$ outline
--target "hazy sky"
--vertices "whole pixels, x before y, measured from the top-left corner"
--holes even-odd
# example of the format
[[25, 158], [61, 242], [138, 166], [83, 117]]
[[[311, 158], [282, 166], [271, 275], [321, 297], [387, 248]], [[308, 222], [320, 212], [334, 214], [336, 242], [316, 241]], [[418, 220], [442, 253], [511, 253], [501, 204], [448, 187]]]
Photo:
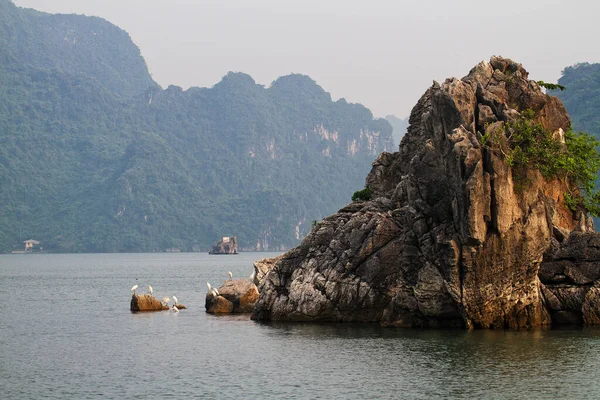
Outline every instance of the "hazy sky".
[[17, 5], [55, 13], [73, 13], [100, 16], [126, 30], [140, 49], [155, 80], [164, 87], [169, 85], [210, 87], [229, 71], [241, 71], [249, 74], [259, 83], [267, 85], [280, 76], [295, 72], [309, 75], [336, 99], [343, 97], [349, 101], [362, 103], [380, 117], [390, 113], [404, 118], [433, 79], [441, 80], [451, 76], [463, 77], [478, 62], [493, 55], [509, 57], [523, 64], [533, 79], [555, 82], [564, 67], [579, 62], [600, 62], [597, 40], [600, 36], [600, 1], [526, 0], [485, 1], [481, 0], [404, 1], [400, 0], [215, 0], [13, 0]]

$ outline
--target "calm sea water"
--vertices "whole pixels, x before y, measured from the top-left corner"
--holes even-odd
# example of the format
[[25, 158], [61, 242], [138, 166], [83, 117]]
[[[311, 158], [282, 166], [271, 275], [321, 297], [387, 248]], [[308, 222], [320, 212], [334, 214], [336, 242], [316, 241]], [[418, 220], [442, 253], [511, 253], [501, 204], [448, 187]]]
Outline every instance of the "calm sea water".
[[[390, 399], [465, 398], [600, 398], [600, 330], [593, 329], [516, 332], [406, 330], [343, 324], [264, 324], [253, 322], [247, 316], [219, 317], [204, 314], [205, 282], [221, 285], [231, 270], [235, 277], [250, 276], [254, 260], [276, 254], [244, 253], [237, 256], [215, 256], [193, 254], [0, 255], [0, 295], [3, 305], [0, 315], [0, 399], [183, 398]], [[157, 298], [174, 295], [189, 308], [176, 315], [169, 312], [135, 314], [129, 313], [130, 287], [137, 283], [141, 288], [151, 283]]]

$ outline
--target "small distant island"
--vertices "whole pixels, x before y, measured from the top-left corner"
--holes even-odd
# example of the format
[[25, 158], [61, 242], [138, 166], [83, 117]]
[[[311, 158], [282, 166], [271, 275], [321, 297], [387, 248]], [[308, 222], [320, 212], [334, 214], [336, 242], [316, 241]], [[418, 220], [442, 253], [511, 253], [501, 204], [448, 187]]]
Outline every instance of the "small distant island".
[[234, 254], [238, 254], [238, 244], [236, 236], [231, 237], [227, 236], [223, 236], [221, 240], [214, 244], [212, 248], [209, 252], [209, 254], [215, 255]]
[[36, 240], [30, 239], [25, 241], [24, 240], [25, 247], [23, 250], [19, 249], [12, 250], [12, 254], [24, 254], [37, 252], [41, 252], [44, 248], [40, 247], [40, 242]]

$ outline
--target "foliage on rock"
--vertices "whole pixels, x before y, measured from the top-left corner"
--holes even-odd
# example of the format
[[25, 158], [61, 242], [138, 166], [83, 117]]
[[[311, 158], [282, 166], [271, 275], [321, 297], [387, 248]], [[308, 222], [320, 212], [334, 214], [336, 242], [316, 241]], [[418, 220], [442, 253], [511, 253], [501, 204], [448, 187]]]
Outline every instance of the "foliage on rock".
[[[567, 67], [562, 71], [562, 76], [558, 82], [562, 85], [567, 86], [569, 90], [561, 91], [554, 91], [550, 93], [561, 99], [568, 111], [573, 121], [573, 129], [577, 131], [583, 131], [587, 132], [597, 140], [600, 140], [600, 113], [597, 112], [600, 108], [600, 64], [596, 63], [580, 63], [575, 65]], [[596, 219], [596, 228], [600, 227], [600, 220]], [[596, 178], [596, 187], [600, 183], [600, 179]]]
[[367, 201], [371, 200], [372, 196], [372, 191], [368, 187], [366, 188], [355, 192], [352, 196], [352, 201]]
[[566, 87], [562, 85], [558, 84], [550, 83], [545, 82], [541, 80], [540, 80], [536, 82], [539, 86], [544, 88], [548, 90], [558, 90], [562, 91], [566, 90]]
[[[524, 179], [523, 172], [528, 169], [538, 169], [546, 179], [561, 179], [571, 188], [564, 195], [564, 200], [571, 210], [575, 211], [582, 207], [596, 217], [600, 215], [600, 193], [595, 190], [595, 181], [600, 165], [600, 155], [597, 150], [599, 143], [595, 138], [588, 134], [571, 130], [564, 132], [564, 142], [535, 121], [535, 113], [529, 109], [522, 112], [515, 120], [507, 122], [501, 126], [487, 131], [481, 138], [481, 143], [490, 150], [501, 153], [505, 158], [509, 166], [513, 167], [513, 178], [517, 181]], [[518, 187], [522, 188], [528, 182], [520, 182]]]

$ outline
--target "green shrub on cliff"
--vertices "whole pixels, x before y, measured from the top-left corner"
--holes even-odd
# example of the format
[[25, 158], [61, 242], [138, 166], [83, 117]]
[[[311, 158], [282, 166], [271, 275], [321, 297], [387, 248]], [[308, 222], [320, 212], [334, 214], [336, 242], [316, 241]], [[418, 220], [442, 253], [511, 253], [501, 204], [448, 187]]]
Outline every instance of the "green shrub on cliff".
[[583, 194], [581, 196], [576, 190], [565, 194], [565, 200], [571, 209], [575, 210], [581, 206], [596, 217], [600, 216], [600, 191], [595, 189], [595, 182], [600, 165], [600, 155], [597, 150], [600, 142], [591, 135], [581, 132], [576, 132], [569, 130], [565, 135], [567, 148], [567, 152], [563, 153], [559, 159], [564, 176], [569, 179], [576, 185]]
[[565, 182], [570, 189], [564, 196], [565, 202], [573, 212], [581, 207], [595, 216], [600, 216], [600, 192], [595, 190], [595, 181], [600, 165], [600, 155], [597, 150], [599, 143], [594, 137], [588, 134], [571, 130], [565, 132], [564, 144], [554, 138], [553, 134], [545, 129], [541, 124], [534, 121], [534, 111], [525, 109], [515, 121], [504, 124], [502, 129], [492, 130], [482, 137], [481, 142], [488, 149], [502, 154], [513, 169], [513, 175], [516, 182], [523, 179], [522, 173], [528, 169], [538, 169], [546, 179], [557, 178]]
[[536, 82], [539, 86], [544, 88], [548, 90], [558, 90], [562, 91], [566, 90], [566, 87], [562, 85], [558, 84], [548, 83], [541, 80]]
[[[574, 130], [587, 132], [597, 139], [600, 139], [600, 113], [597, 112], [600, 108], [600, 64], [596, 63], [591, 64], [586, 62], [566, 67], [562, 72], [562, 76], [558, 81], [559, 84], [566, 86], [569, 90], [547, 92], [558, 97], [564, 104], [572, 120]], [[600, 219], [596, 219], [596, 228], [600, 230]], [[600, 184], [600, 179], [596, 178], [596, 184]]]
[[370, 188], [366, 188], [362, 190], [360, 190], [355, 192], [352, 197], [352, 201], [366, 201], [371, 200], [372, 196], [372, 192]]

